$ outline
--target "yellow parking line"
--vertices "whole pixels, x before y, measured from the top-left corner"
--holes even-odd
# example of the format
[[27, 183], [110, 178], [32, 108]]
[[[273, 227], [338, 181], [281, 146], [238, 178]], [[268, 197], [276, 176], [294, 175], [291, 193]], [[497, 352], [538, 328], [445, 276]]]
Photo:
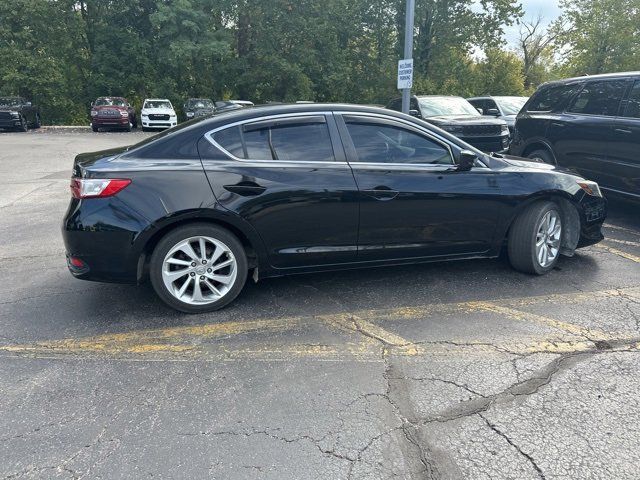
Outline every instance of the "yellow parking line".
[[616, 225], [608, 224], [604, 224], [604, 227], [607, 228], [622, 231], [639, 236], [640, 236], [640, 231], [638, 231], [628, 228]]
[[[342, 331], [359, 333], [364, 340], [356, 344], [363, 351], [379, 352], [383, 349], [397, 355], [422, 355], [426, 348], [380, 326], [377, 322], [410, 319], [422, 319], [437, 315], [456, 313], [463, 314], [478, 311], [491, 311], [508, 318], [546, 325], [570, 334], [593, 340], [610, 340], [611, 336], [604, 332], [539, 315], [518, 310], [514, 307], [546, 302], [578, 302], [604, 298], [629, 296], [640, 299], [640, 286], [623, 289], [568, 293], [500, 299], [489, 302], [466, 302], [356, 311], [352, 313], [339, 313], [326, 315], [235, 321], [198, 325], [180, 326], [101, 335], [76, 339], [71, 338], [38, 342], [32, 344], [0, 346], [0, 351], [38, 355], [66, 353], [71, 354], [85, 353], [106, 354], [135, 354], [158, 353], [196, 355], [203, 350], [193, 339], [228, 337], [253, 332], [292, 330], [304, 323], [321, 321]], [[307, 356], [320, 356], [331, 347], [313, 345], [301, 345], [290, 348]], [[255, 349], [277, 350], [288, 347], [261, 345]], [[355, 355], [355, 347], [349, 347], [346, 354]], [[221, 342], [215, 342], [214, 347], [224, 349], [225, 345]], [[340, 347], [336, 347], [338, 356], [346, 351]], [[628, 339], [626, 335], [616, 339]]]
[[[584, 337], [594, 341], [603, 340], [612, 340], [611, 335], [601, 331], [588, 328], [536, 314], [498, 305], [490, 302], [477, 302], [476, 305], [483, 310], [494, 312], [505, 316], [511, 319], [541, 324], [560, 330], [564, 331], [573, 335]], [[620, 339], [620, 334], [615, 337]], [[626, 338], [635, 338], [629, 336]]]
[[625, 240], [621, 240], [608, 237], [603, 241], [606, 243], [611, 242], [625, 245], [629, 246], [640, 247], [640, 242], [629, 241]]
[[600, 243], [593, 246], [602, 249], [611, 253], [619, 256], [633, 261], [640, 264], [640, 257], [623, 251], [617, 249]]

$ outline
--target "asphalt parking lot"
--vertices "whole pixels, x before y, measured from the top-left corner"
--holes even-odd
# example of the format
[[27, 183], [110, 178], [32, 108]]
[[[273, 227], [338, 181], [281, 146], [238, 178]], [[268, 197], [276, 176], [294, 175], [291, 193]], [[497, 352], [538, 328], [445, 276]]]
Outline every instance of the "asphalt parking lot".
[[561, 260], [557, 269], [542, 278], [513, 272], [505, 259], [375, 269], [290, 277], [249, 283], [237, 301], [219, 313], [191, 316], [173, 312], [157, 300], [149, 284], [136, 287], [83, 282], [72, 278], [66, 268], [59, 226], [68, 202], [70, 170], [74, 154], [132, 143], [149, 134], [44, 129], [27, 133], [0, 133], [0, 388], [0, 478], [42, 478], [411, 479], [636, 479], [640, 456], [640, 205], [613, 201], [603, 243]]

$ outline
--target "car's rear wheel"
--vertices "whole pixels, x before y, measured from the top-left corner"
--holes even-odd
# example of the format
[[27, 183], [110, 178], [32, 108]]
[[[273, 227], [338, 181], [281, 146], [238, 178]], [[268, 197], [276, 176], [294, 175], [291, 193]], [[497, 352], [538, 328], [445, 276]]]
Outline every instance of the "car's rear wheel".
[[561, 215], [560, 210], [556, 204], [551, 202], [540, 202], [532, 205], [516, 218], [509, 232], [508, 245], [508, 253], [511, 264], [515, 269], [527, 273], [542, 275], [553, 269], [559, 259], [563, 232]]
[[527, 156], [527, 158], [543, 163], [554, 165], [557, 164], [552, 154], [548, 150], [540, 149], [529, 153]]
[[162, 238], [154, 250], [150, 262], [150, 278], [155, 291], [163, 301], [175, 309], [189, 313], [199, 313], [213, 311], [223, 307], [235, 299], [245, 284], [248, 269], [246, 256], [243, 246], [235, 236], [225, 229], [210, 224], [192, 224], [172, 231]]

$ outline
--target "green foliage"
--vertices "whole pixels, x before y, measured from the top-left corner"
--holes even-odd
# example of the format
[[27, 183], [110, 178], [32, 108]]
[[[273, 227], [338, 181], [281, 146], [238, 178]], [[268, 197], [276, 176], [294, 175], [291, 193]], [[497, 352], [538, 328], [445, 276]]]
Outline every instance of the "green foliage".
[[563, 65], [565, 72], [576, 75], [633, 70], [638, 70], [640, 63], [640, 7], [640, 0], [563, 0], [562, 5], [565, 11], [562, 19], [571, 25], [561, 37], [567, 47]]
[[[187, 97], [242, 98], [257, 102], [306, 100], [385, 104], [398, 94], [394, 84], [398, 59], [402, 57], [405, 0], [0, 0], [0, 95], [23, 95], [42, 107], [45, 123], [88, 123], [89, 102], [102, 95], [124, 95], [138, 108], [145, 97], [166, 96], [180, 106]], [[503, 27], [517, 21], [522, 14], [518, 0], [419, 0], [416, 7], [415, 49], [415, 91], [419, 93], [469, 95], [488, 93], [517, 95], [524, 93], [522, 61], [503, 49]], [[566, 3], [567, 15], [574, 28], [564, 38], [575, 54], [564, 66], [565, 71], [594, 71], [638, 65], [638, 0], [579, 0]], [[555, 54], [549, 49], [542, 53], [543, 60], [528, 68], [527, 85], [548, 79]], [[619, 15], [619, 11], [636, 12], [631, 15]]]

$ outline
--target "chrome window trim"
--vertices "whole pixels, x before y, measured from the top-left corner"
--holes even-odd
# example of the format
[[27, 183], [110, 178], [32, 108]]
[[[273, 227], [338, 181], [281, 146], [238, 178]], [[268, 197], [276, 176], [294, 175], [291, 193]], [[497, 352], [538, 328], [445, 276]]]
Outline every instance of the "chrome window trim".
[[[260, 159], [245, 159], [237, 157], [232, 154], [215, 141], [213, 137], [217, 132], [257, 121], [263, 121], [294, 117], [305, 117], [311, 114], [318, 115], [345, 115], [366, 116], [399, 122], [416, 129], [439, 144], [444, 145], [455, 162], [455, 158], [451, 147], [446, 139], [422, 126], [398, 117], [377, 113], [346, 110], [328, 111], [309, 111], [268, 115], [241, 120], [215, 128], [205, 133], [204, 137], [215, 147], [231, 159], [238, 162], [270, 165], [275, 167], [279, 164], [292, 165], [304, 165], [345, 166], [351, 165], [359, 167], [364, 166], [384, 166], [411, 168], [415, 167], [441, 170], [456, 167], [456, 162], [449, 165], [437, 164], [378, 163], [356, 162], [344, 162], [339, 160], [327, 161], [311, 161]], [[481, 168], [489, 169], [479, 156], [478, 160], [481, 164]]]
[[347, 166], [347, 162], [343, 162], [336, 159], [332, 161], [301, 161], [297, 160], [249, 159], [245, 159], [237, 157], [232, 154], [215, 141], [213, 137], [217, 132], [227, 129], [255, 122], [262, 122], [270, 120], [275, 120], [280, 118], [301, 117], [307, 117], [311, 114], [316, 115], [332, 115], [332, 111], [324, 111], [312, 112], [307, 111], [300, 112], [270, 115], [266, 116], [256, 117], [235, 122], [218, 127], [204, 134], [204, 137], [214, 146], [233, 160], [245, 163], [252, 163], [267, 164], [275, 166], [281, 163], [299, 165], [305, 165], [309, 164], [331, 166], [342, 165]]

